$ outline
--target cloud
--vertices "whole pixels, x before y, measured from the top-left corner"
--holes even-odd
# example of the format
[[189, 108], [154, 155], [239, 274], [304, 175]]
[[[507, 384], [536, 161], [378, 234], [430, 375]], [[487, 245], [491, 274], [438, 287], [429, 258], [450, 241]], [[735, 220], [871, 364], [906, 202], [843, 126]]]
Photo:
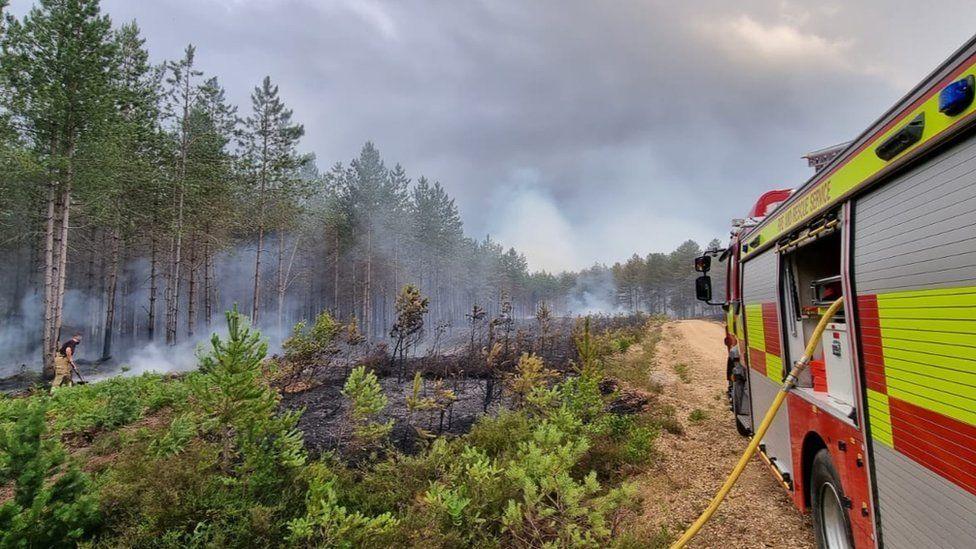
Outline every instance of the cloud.
[[[853, 138], [971, 35], [976, 18], [968, 0], [946, 0], [939, 11], [914, 0], [827, 1], [815, 4], [782, 0], [671, 2], [644, 0], [609, 4], [580, 0], [464, 2], [357, 0], [102, 0], [115, 22], [138, 19], [155, 62], [178, 57], [187, 43], [195, 43], [200, 69], [218, 76], [245, 115], [251, 89], [267, 74], [280, 86], [282, 98], [307, 129], [303, 145], [324, 166], [354, 157], [366, 139], [376, 142], [388, 163], [401, 162], [414, 178], [422, 174], [439, 181], [455, 196], [469, 233], [480, 238], [490, 232], [524, 248], [533, 267], [553, 269], [673, 248], [688, 235], [700, 240], [726, 234], [730, 218], [742, 216], [763, 191], [799, 185], [812, 174], [800, 157], [807, 151]], [[16, 0], [10, 10], [21, 15], [32, 2]], [[497, 197], [503, 188], [513, 193], [506, 204]]]
[[757, 63], [771, 63], [792, 64], [792, 68], [807, 67], [809, 63], [816, 63], [828, 68], [847, 69], [851, 67], [849, 54], [852, 44], [850, 40], [832, 40], [814, 33], [804, 32], [797, 27], [786, 23], [764, 24], [747, 15], [741, 15], [732, 19], [717, 23], [703, 24], [704, 31], [718, 39], [720, 45], [730, 54], [735, 56], [741, 61], [753, 60]]
[[378, 30], [385, 37], [392, 40], [397, 38], [397, 27], [393, 18], [383, 5], [373, 0], [340, 0], [339, 5], [343, 8], [355, 14]]

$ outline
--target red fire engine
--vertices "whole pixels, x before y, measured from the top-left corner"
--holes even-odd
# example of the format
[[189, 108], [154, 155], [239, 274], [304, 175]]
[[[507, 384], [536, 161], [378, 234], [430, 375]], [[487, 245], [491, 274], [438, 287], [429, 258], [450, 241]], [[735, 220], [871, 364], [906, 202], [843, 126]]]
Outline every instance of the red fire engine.
[[[821, 547], [976, 548], [976, 102], [976, 41], [971, 40], [795, 191], [772, 191], [762, 196], [745, 220], [736, 221], [728, 249], [709, 252], [696, 260], [698, 298], [726, 309], [731, 404], [739, 432], [750, 436], [809, 343], [817, 349], [759, 444], [759, 454], [800, 509], [812, 511], [817, 542]], [[714, 258], [723, 266], [726, 291], [723, 299], [713, 300], [709, 271]], [[827, 306], [842, 297], [843, 308], [826, 320]], [[814, 330], [823, 319], [827, 326], [817, 343]]]

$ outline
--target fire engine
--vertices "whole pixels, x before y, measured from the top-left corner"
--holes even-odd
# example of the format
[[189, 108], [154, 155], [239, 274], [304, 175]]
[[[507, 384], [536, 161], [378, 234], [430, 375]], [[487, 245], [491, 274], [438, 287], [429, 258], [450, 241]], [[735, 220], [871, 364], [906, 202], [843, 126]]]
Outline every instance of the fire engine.
[[[772, 191], [762, 196], [745, 219], [735, 221], [727, 250], [711, 250], [695, 260], [697, 298], [725, 309], [731, 406], [739, 432], [750, 437], [808, 345], [817, 350], [792, 387], [758, 446], [760, 456], [799, 509], [811, 512], [819, 547], [976, 548], [976, 102], [976, 36], [831, 159], [818, 155], [819, 171], [798, 189]], [[724, 270], [724, 299], [712, 295], [712, 259]], [[844, 305], [827, 319], [828, 306], [840, 298]]]

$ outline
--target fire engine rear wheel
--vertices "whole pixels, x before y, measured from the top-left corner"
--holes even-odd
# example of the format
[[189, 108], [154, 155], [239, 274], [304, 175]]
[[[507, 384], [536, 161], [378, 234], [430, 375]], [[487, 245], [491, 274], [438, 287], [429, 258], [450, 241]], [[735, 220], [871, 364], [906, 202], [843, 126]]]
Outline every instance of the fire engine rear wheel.
[[811, 497], [813, 520], [817, 546], [822, 549], [849, 549], [854, 547], [852, 540], [851, 529], [848, 514], [844, 504], [845, 498], [842, 485], [827, 449], [822, 449], [814, 457], [811, 474]]

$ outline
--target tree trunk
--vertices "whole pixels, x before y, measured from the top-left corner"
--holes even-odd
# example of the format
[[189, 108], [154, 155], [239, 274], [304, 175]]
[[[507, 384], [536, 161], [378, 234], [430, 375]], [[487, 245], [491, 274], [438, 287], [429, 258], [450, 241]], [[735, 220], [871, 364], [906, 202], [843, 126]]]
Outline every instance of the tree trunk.
[[55, 272], [54, 261], [54, 252], [55, 244], [54, 240], [55, 224], [56, 183], [52, 180], [49, 184], [48, 192], [46, 201], [43, 278], [44, 290], [44, 318], [42, 340], [42, 357], [44, 370], [53, 373], [53, 352], [58, 342], [53, 339], [54, 327], [54, 276]]
[[[263, 131], [262, 144], [261, 171], [259, 175], [260, 179], [259, 190], [259, 199], [260, 205], [258, 223], [258, 239], [255, 263], [254, 285], [253, 290], [251, 323], [256, 326], [258, 324], [260, 304], [260, 274], [261, 258], [264, 236], [264, 227], [267, 203], [266, 205], [266, 194], [268, 180], [267, 175], [267, 167], [269, 148], [267, 133]], [[263, 115], [262, 122], [262, 126], [267, 125], [266, 116], [268, 115]]]
[[277, 237], [277, 254], [276, 277], [277, 307], [276, 324], [278, 333], [282, 335], [284, 308], [284, 302], [286, 286], [284, 267], [284, 253], [285, 249], [284, 242], [284, 229], [279, 225]]
[[211, 255], [209, 238], [205, 241], [204, 248], [204, 309], [205, 323], [208, 328], [211, 325], [212, 317], [213, 316], [212, 287], [213, 280], [211, 274]]
[[196, 249], [197, 245], [196, 240], [196, 233], [192, 232], [190, 238], [188, 264], [188, 296], [187, 319], [187, 333], [190, 338], [194, 336], [196, 321], [196, 313], [197, 289], [196, 274], [197, 266]]
[[185, 198], [182, 182], [178, 190], [176, 202], [176, 224], [171, 249], [171, 262], [167, 280], [166, 303], [167, 307], [166, 324], [166, 343], [172, 345], [176, 343], [177, 333], [182, 261], [182, 240], [184, 205]]
[[106, 313], [104, 327], [104, 334], [102, 354], [102, 359], [106, 360], [111, 357], [115, 315], [116, 293], [118, 278], [118, 274], [120, 251], [120, 236], [117, 230], [113, 229], [111, 233], [111, 242], [110, 263], [106, 291]]
[[264, 237], [264, 231], [263, 226], [259, 226], [258, 231], [258, 237], [253, 285], [251, 323], [256, 326], [259, 320], [260, 286], [260, 277], [261, 259]]
[[95, 261], [97, 247], [95, 243], [97, 236], [97, 228], [93, 227], [91, 232], [90, 241], [90, 250], [86, 276], [86, 291], [85, 293], [87, 301], [88, 315], [89, 336], [94, 342], [98, 313], [97, 308], [95, 305], [94, 293]]
[[341, 311], [339, 305], [339, 257], [340, 253], [339, 246], [339, 233], [337, 228], [335, 235], [334, 259], [333, 268], [333, 310], [334, 314], [337, 319], [341, 317]]
[[150, 260], [150, 281], [149, 302], [147, 324], [147, 333], [149, 341], [154, 340], [156, 320], [156, 308], [158, 285], [158, 241], [155, 232], [151, 235]]
[[174, 207], [176, 211], [175, 232], [171, 249], [171, 263], [167, 283], [166, 300], [167, 304], [166, 327], [166, 343], [172, 345], [176, 343], [178, 332], [179, 307], [182, 260], [182, 240], [183, 232], [189, 138], [189, 117], [191, 102], [191, 82], [192, 70], [187, 66], [187, 71], [182, 83], [182, 116], [180, 120], [180, 144], [177, 189]]
[[63, 321], [63, 307], [65, 291], [68, 244], [71, 191], [71, 179], [72, 175], [71, 164], [69, 159], [67, 179], [63, 193], [62, 202], [60, 249], [58, 256], [58, 275], [55, 299], [55, 313], [54, 338], [56, 342], [60, 340]]
[[372, 341], [373, 337], [371, 306], [371, 285], [372, 253], [372, 228], [367, 229], [367, 253], [363, 297], [363, 321], [364, 333], [368, 341]]

